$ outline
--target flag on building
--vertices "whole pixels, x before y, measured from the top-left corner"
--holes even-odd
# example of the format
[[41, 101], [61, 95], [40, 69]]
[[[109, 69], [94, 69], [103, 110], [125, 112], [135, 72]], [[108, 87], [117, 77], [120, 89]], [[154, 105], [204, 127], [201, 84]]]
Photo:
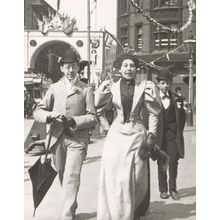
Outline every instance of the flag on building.
[[[104, 29], [106, 37], [105, 35], [105, 45], [107, 45], [108, 40], [112, 45], [113, 41], [117, 42], [115, 43], [118, 44], [118, 46], [120, 46], [123, 50], [124, 48], [120, 41], [112, 34], [105, 29]], [[111, 40], [108, 39], [111, 38]]]
[[111, 47], [112, 41], [111, 43], [112, 40], [109, 34], [107, 33], [105, 33], [104, 42], [105, 47], [107, 50], [111, 48]]

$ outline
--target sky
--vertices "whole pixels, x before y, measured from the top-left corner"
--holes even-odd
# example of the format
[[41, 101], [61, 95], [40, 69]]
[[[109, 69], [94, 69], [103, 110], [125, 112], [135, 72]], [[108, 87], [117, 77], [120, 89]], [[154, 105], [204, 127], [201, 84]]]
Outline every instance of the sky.
[[[105, 27], [108, 31], [115, 35], [116, 33], [116, 1], [118, 0], [97, 0], [97, 9], [96, 14], [94, 9], [94, 11], [91, 15], [91, 30], [95, 30], [95, 26], [97, 30], [101, 30], [100, 29]], [[64, 11], [65, 15], [67, 13], [70, 17], [75, 17], [77, 21], [77, 25], [79, 30], [87, 30], [87, 0], [60, 0], [60, 9], [61, 15]], [[57, 9], [57, 0], [45, 0], [55, 9]], [[94, 7], [94, 0], [90, 0], [90, 11], [92, 11]], [[97, 19], [94, 18], [97, 17]], [[94, 21], [96, 20], [97, 22]]]

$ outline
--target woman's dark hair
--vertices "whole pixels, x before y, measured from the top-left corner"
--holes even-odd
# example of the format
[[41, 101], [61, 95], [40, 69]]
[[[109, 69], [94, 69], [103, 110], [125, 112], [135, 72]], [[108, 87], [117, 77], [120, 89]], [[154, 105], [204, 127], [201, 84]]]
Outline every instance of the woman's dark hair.
[[140, 67], [140, 63], [138, 58], [136, 56], [129, 54], [123, 54], [114, 61], [113, 66], [114, 67], [118, 69], [120, 69], [122, 64], [124, 60], [129, 59], [133, 61], [136, 68], [139, 68]]

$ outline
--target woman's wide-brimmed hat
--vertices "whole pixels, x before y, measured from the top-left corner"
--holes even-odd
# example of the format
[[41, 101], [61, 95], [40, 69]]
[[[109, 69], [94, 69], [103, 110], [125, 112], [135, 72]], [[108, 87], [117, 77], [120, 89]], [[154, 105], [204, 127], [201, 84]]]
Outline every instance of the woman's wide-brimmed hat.
[[172, 73], [166, 68], [161, 68], [163, 69], [160, 69], [156, 77], [157, 80], [167, 80], [172, 81], [173, 75], [172, 77]]
[[67, 49], [69, 50], [66, 50], [63, 57], [61, 58], [60, 62], [61, 64], [66, 63], [78, 63], [80, 59], [80, 57], [78, 53], [71, 49]]

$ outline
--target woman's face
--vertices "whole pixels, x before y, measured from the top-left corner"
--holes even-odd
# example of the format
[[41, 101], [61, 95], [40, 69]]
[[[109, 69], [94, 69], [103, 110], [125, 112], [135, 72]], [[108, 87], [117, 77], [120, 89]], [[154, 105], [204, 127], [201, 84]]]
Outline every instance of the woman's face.
[[126, 80], [130, 80], [134, 79], [136, 72], [136, 67], [134, 61], [130, 59], [126, 59], [124, 60], [123, 60], [120, 70], [120, 72], [123, 78], [128, 79]]

